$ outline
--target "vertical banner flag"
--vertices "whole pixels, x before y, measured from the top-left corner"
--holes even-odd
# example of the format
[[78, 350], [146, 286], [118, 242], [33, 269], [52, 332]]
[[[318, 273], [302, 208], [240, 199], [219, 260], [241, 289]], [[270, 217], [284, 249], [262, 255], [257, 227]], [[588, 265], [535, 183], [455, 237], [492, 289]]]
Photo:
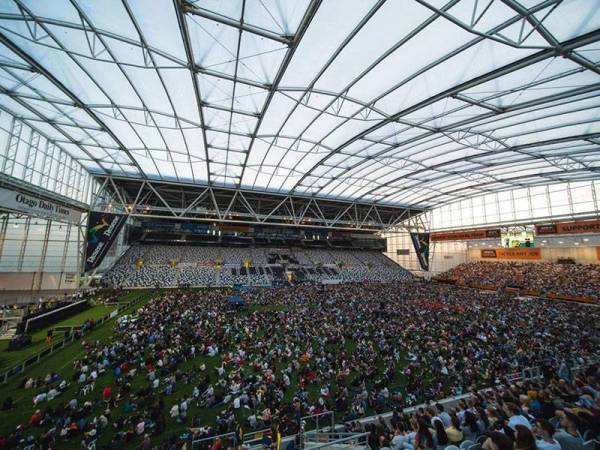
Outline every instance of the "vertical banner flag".
[[429, 249], [430, 233], [410, 233], [411, 239], [416, 252], [418, 257], [421, 268], [425, 271], [429, 271]]
[[99, 212], [90, 212], [88, 219], [88, 224], [86, 236], [86, 251], [85, 272], [89, 271], [97, 267], [101, 262], [127, 219], [127, 216], [119, 214]]

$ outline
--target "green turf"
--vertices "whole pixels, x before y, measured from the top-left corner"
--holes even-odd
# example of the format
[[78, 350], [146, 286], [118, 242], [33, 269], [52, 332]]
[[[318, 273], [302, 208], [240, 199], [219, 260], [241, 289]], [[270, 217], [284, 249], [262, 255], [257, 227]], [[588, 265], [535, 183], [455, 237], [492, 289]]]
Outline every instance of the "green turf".
[[[0, 371], [7, 369], [26, 359], [49, 346], [45, 341], [48, 330], [60, 326], [79, 326], [89, 319], [98, 320], [115, 310], [118, 306], [112, 306], [98, 305], [93, 307], [64, 320], [42, 329], [32, 334], [32, 345], [24, 349], [13, 351], [8, 351], [9, 340], [4, 340], [0, 341]], [[128, 302], [135, 297], [135, 292], [122, 297], [121, 301]], [[62, 334], [58, 333], [55, 337], [55, 341], [61, 338]]]
[[[20, 423], [28, 420], [33, 411], [32, 397], [38, 393], [34, 390], [26, 391], [18, 387], [24, 376], [20, 375], [6, 385], [0, 387], [0, 399], [11, 394], [16, 401], [16, 407], [8, 412], [0, 412], [0, 434], [10, 432]], [[44, 363], [33, 367], [26, 372], [28, 376], [45, 376], [51, 369], [57, 371], [69, 381], [74, 373], [72, 362], [85, 354], [80, 343], [75, 343], [55, 355], [49, 357]], [[183, 397], [191, 395], [194, 384], [177, 384], [173, 395], [165, 397], [165, 407], [164, 412], [167, 417], [167, 429], [160, 438], [153, 437], [151, 443], [155, 444], [174, 435], [180, 435], [187, 427], [170, 419], [168, 412], [172, 405]], [[178, 365], [178, 370], [198, 369], [201, 364], [205, 364], [210, 383], [215, 383], [218, 377], [215, 368], [221, 361], [221, 357], [211, 358], [204, 356], [199, 356]], [[215, 416], [225, 407], [199, 408], [191, 404], [188, 411], [188, 424], [192, 417], [199, 417], [202, 425], [214, 425]], [[89, 333], [84, 339], [104, 342], [110, 342], [116, 318]], [[98, 379], [94, 392], [84, 399], [93, 401], [99, 398], [103, 388], [110, 385], [115, 386], [113, 374], [108, 374]], [[53, 407], [63, 404], [73, 398], [78, 389], [77, 383], [72, 383], [65, 393], [50, 402], [44, 404], [44, 408]], [[149, 385], [144, 374], [140, 373], [130, 381], [133, 393]], [[291, 380], [292, 384], [285, 394], [284, 401], [290, 401], [297, 390], [298, 376], [295, 371]], [[398, 372], [390, 389], [403, 391], [407, 380]], [[268, 306], [257, 306], [249, 307], [248, 313], [266, 314], [279, 309]], [[67, 442], [61, 442], [59, 449], [80, 449], [80, 438], [74, 438]], [[114, 430], [110, 429], [100, 435], [98, 441], [99, 449], [110, 441], [114, 434]], [[311, 384], [306, 387], [310, 398], [316, 400], [320, 386]], [[237, 413], [238, 422], [243, 424], [250, 412], [242, 407]], [[121, 402], [118, 408], [111, 413], [111, 423], [124, 414]], [[356, 343], [347, 337], [345, 350], [350, 354], [356, 350]], [[142, 440], [138, 437], [126, 445], [122, 446], [123, 449], [134, 449]], [[102, 410], [102, 404], [97, 404], [91, 417], [99, 414]], [[151, 293], [145, 293], [145, 300], [136, 306], [136, 308], [150, 299]], [[383, 360], [378, 365], [381, 374], [383, 368]], [[407, 361], [402, 361], [397, 367], [403, 367]], [[283, 364], [278, 364], [276, 370], [283, 369]], [[331, 388], [336, 390], [336, 385], [333, 381]], [[139, 291], [129, 295], [140, 295]], [[357, 374], [351, 374], [351, 379]], [[122, 314], [130, 312], [125, 310]]]
[[[51, 371], [57, 371], [69, 381], [74, 372], [72, 365], [73, 361], [83, 356], [84, 351], [81, 347], [81, 341], [77, 341], [47, 358], [43, 363], [31, 367], [23, 374], [16, 376], [6, 384], [0, 386], [0, 400], [12, 395], [16, 404], [15, 408], [7, 412], [0, 412], [0, 434], [7, 433], [14, 430], [19, 423], [26, 422], [33, 411], [32, 397], [39, 392], [35, 390], [26, 391], [19, 386], [24, 378], [33, 377], [42, 377]], [[111, 339], [116, 319], [115, 317], [96, 328], [84, 336], [84, 340], [90, 340], [106, 342]], [[151, 292], [145, 291], [136, 291], [125, 296], [124, 300], [132, 300], [138, 298], [143, 299], [129, 309], [123, 311], [120, 315], [130, 313], [142, 306], [151, 298]], [[44, 407], [50, 406], [54, 407], [73, 397], [77, 390], [76, 383], [70, 385], [66, 392], [53, 401], [46, 403]], [[96, 395], [109, 381], [107, 376], [106, 379], [100, 379], [95, 391]]]
[[[45, 341], [48, 330], [61, 326], [79, 326], [89, 319], [97, 320], [109, 314], [118, 307], [113, 306], [97, 305], [64, 320], [39, 330], [32, 334], [32, 345], [26, 348], [15, 351], [8, 351], [9, 340], [4, 340], [0, 341], [0, 370], [7, 369], [21, 361], [27, 359], [48, 346]], [[59, 339], [62, 334], [57, 334], [54, 339]]]

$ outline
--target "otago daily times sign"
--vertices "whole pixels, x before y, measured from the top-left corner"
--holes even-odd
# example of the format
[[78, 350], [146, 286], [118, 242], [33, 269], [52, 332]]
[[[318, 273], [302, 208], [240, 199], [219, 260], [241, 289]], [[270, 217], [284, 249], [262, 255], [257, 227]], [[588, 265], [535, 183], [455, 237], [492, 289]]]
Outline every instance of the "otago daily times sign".
[[25, 213], [33, 216], [44, 217], [67, 222], [76, 223], [81, 219], [81, 213], [73, 209], [61, 205], [54, 202], [45, 200], [37, 196], [25, 194], [4, 188], [0, 188], [0, 205], [5, 208]]

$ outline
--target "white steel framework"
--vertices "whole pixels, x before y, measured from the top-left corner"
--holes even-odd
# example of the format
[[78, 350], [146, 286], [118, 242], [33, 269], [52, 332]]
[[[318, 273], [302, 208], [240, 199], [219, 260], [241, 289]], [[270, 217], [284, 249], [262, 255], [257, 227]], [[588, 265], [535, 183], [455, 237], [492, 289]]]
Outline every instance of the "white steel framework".
[[[236, 190], [356, 201], [360, 203], [425, 208], [491, 192], [554, 183], [597, 179], [600, 165], [600, 3], [595, 0], [201, 0], [109, 0], [98, 2], [79, 0], [7, 0], [0, 3], [0, 109], [16, 118], [16, 122], [35, 130], [28, 145], [35, 148], [39, 136], [55, 145], [95, 175], [157, 180]], [[38, 164], [35, 152], [25, 159], [26, 166]], [[5, 148], [9, 166], [15, 147]], [[69, 186], [78, 181], [67, 177]]]
[[148, 220], [160, 220], [222, 222], [258, 225], [273, 225], [294, 227], [323, 228], [356, 231], [380, 231], [393, 227], [406, 227], [412, 217], [420, 216], [424, 210], [377, 205], [363, 202], [320, 199], [313, 197], [257, 193], [253, 191], [199, 186], [193, 184], [171, 183], [162, 181], [106, 176], [99, 176], [90, 206], [91, 210], [109, 211], [126, 214], [130, 217]]

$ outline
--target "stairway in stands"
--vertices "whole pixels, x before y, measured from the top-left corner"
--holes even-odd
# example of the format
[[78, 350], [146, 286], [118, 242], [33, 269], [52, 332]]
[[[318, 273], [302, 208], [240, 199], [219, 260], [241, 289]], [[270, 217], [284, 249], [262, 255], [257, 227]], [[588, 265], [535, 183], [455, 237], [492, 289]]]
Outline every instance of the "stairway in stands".
[[22, 308], [14, 310], [11, 309], [7, 310], [3, 310], [0, 313], [0, 340], [10, 340], [15, 336], [17, 329], [18, 324], [22, 321], [24, 314], [25, 310]]

